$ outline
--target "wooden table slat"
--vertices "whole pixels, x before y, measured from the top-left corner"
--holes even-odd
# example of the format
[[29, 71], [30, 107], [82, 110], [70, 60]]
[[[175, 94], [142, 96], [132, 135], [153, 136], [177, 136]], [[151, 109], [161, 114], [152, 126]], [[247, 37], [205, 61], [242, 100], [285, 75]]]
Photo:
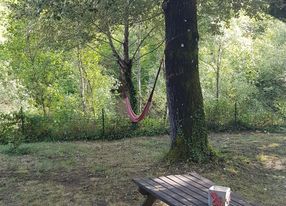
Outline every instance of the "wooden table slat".
[[[194, 172], [193, 172], [188, 175], [182, 175], [185, 177], [189, 179], [197, 178], [196, 179], [195, 181], [198, 181], [198, 183], [207, 188], [207, 189], [212, 186], [216, 184], [214, 183], [208, 179], [201, 176]], [[238, 195], [234, 193], [232, 193], [231, 198], [232, 196], [231, 200], [232, 200], [231, 202], [235, 203], [235, 205], [250, 206], [252, 205], [250, 204], [245, 201], [240, 197], [238, 197]]]
[[[203, 185], [203, 181], [202, 183], [201, 180], [196, 180], [187, 178], [184, 176], [180, 175], [176, 175], [175, 177], [180, 179], [188, 185], [188, 187], [190, 187], [199, 188], [207, 199], [208, 195], [208, 190], [210, 186]], [[240, 206], [240, 204], [233, 201], [231, 201], [230, 204], [232, 206]], [[198, 182], [195, 181], [200, 181]]]
[[206, 198], [206, 194], [208, 194], [208, 189], [205, 189], [207, 188], [193, 181], [192, 182], [188, 179], [180, 175], [176, 175], [174, 176], [166, 176], [169, 178], [175, 181], [180, 183], [190, 190], [194, 191], [201, 195], [202, 197]]
[[157, 178], [153, 180], [165, 186], [171, 191], [175, 193], [180, 196], [184, 199], [188, 199], [186, 200], [189, 201], [190, 204], [199, 205], [200, 205], [204, 206], [206, 202], [199, 199], [198, 199], [193, 195], [188, 194], [188, 193], [181, 189], [177, 186], [171, 183], [171, 184], [166, 180], [164, 180], [164, 177], [159, 177], [161, 178]]
[[[201, 184], [200, 185], [205, 187], [206, 191], [207, 192], [209, 188], [210, 187], [216, 184], [212, 183], [212, 185], [210, 181], [207, 182], [209, 183], [207, 183], [201, 179], [199, 179], [193, 176], [187, 175], [183, 175], [183, 177], [191, 181], [196, 181], [197, 184]], [[248, 205], [241, 202], [243, 201], [236, 198], [234, 193], [232, 193], [231, 198], [232, 196], [230, 204], [232, 206], [245, 206]]]
[[207, 203], [207, 196], [202, 194], [203, 192], [203, 191], [197, 188], [193, 187], [187, 187], [190, 185], [185, 184], [185, 182], [178, 178], [174, 176], [168, 176], [164, 177], [160, 177], [167, 181], [169, 181], [170, 184], [178, 185], [181, 190], [182, 190], [186, 193], [193, 196], [197, 199], [198, 199], [202, 202]]
[[147, 184], [150, 184], [157, 188], [161, 188], [163, 192], [179, 202], [180, 202], [184, 205], [192, 205], [192, 204], [196, 205], [195, 203], [191, 202], [185, 198], [183, 198], [179, 195], [176, 193], [175, 193], [164, 185], [160, 184], [157, 184], [159, 183], [153, 180], [155, 179], [149, 179], [145, 181], [149, 183]]
[[[212, 186], [216, 184], [214, 183], [208, 179], [203, 177], [198, 174], [194, 172], [189, 175], [183, 175], [188, 177], [190, 178], [191, 176], [194, 177], [200, 181], [204, 181], [203, 182], [208, 184], [204, 186], [208, 187], [207, 188], [207, 189]], [[233, 201], [238, 204], [245, 206], [250, 206], [252, 205], [248, 203], [240, 197], [235, 193], [232, 193], [232, 201]]]
[[[139, 187], [142, 191], [146, 191], [146, 195], [149, 194], [154, 197], [161, 200], [166, 203], [172, 206], [208, 206], [208, 188], [216, 184], [206, 178], [205, 178], [194, 172], [187, 175], [175, 175], [165, 176], [157, 178], [151, 179], [152, 178], [144, 179], [135, 179], [133, 180]], [[236, 194], [232, 192], [231, 199], [231, 206], [253, 206], [242, 199]]]
[[142, 179], [138, 180], [139, 179], [133, 181], [140, 186], [143, 189], [147, 190], [148, 193], [170, 205], [183, 206], [184, 206], [184, 204], [170, 196], [163, 191], [160, 190], [154, 186], [146, 182], [146, 179]]

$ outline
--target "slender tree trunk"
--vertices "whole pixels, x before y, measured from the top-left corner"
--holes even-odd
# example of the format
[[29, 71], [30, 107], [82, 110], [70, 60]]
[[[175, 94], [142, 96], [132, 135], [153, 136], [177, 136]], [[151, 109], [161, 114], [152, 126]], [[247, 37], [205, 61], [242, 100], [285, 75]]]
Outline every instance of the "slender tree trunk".
[[141, 55], [140, 48], [141, 39], [140, 26], [139, 27], [139, 32], [137, 38], [138, 36], [138, 43], [139, 48], [137, 54], [138, 59], [137, 64], [137, 74], [138, 90], [138, 109], [141, 114], [142, 108], [142, 92], [141, 75], [141, 68], [142, 70], [141, 66], [140, 55]]
[[[138, 113], [138, 105], [137, 94], [132, 79], [132, 66], [134, 62], [136, 56], [139, 52], [141, 46], [155, 29], [156, 27], [152, 28], [146, 35], [146, 36], [141, 38], [137, 48], [133, 54], [134, 55], [130, 55], [129, 39], [130, 33], [130, 25], [133, 25], [130, 22], [130, 9], [132, 9], [132, 4], [135, 0], [126, 0], [125, 3], [124, 13], [123, 18], [124, 34], [123, 42], [119, 41], [112, 37], [111, 30], [109, 25], [107, 25], [107, 30], [103, 34], [107, 35], [108, 41], [114, 57], [115, 57], [120, 68], [120, 77], [121, 86], [120, 90], [122, 97], [129, 96], [131, 105], [134, 111]], [[116, 46], [113, 41], [119, 42], [118, 43], [122, 44], [123, 52], [117, 52]]]
[[[219, 107], [220, 89], [220, 77], [221, 69], [222, 51], [222, 44], [220, 41], [219, 46], [217, 56], [215, 55], [214, 57], [214, 61], [216, 65], [215, 67], [216, 79], [216, 104], [214, 109], [213, 122], [218, 123], [221, 115], [221, 112]], [[213, 53], [216, 54], [216, 52]]]
[[47, 115], [47, 110], [45, 102], [45, 100], [44, 96], [41, 96], [41, 103], [44, 116], [45, 118]]
[[137, 112], [138, 105], [136, 96], [136, 92], [134, 84], [132, 80], [132, 65], [128, 65], [127, 67], [123, 69], [124, 71], [123, 75], [122, 73], [123, 79], [123, 81], [122, 81], [124, 85], [124, 94], [129, 96], [130, 100], [130, 102], [135, 113], [136, 112]]
[[[167, 123], [169, 115], [168, 100], [169, 99], [166, 99], [165, 108], [164, 115], [163, 119], [165, 124]], [[163, 73], [165, 80], [166, 78], [166, 64], [164, 60], [162, 67], [163, 69]]]
[[[138, 69], [137, 73], [138, 89], [138, 107], [140, 114], [142, 111], [142, 89], [141, 74], [141, 69], [140, 60], [138, 60]], [[139, 52], [138, 52], [139, 54], [141, 53]]]
[[86, 86], [85, 85], [85, 81], [83, 67], [81, 57], [80, 50], [79, 46], [77, 49], [78, 59], [78, 66], [80, 77], [80, 95], [82, 103], [82, 111], [83, 111], [85, 115], [86, 113], [86, 107], [85, 90]]
[[163, 120], [166, 125], [168, 114], [168, 104], [167, 101], [165, 106]]
[[234, 110], [234, 125], [235, 129], [237, 129], [238, 123], [238, 110], [237, 101], [235, 101]]
[[199, 37], [197, 25], [197, 17], [196, 0], [164, 0], [163, 7], [165, 14], [166, 36], [166, 48], [165, 52], [166, 58], [166, 71], [167, 93], [171, 131], [171, 138], [172, 142], [171, 153], [175, 158], [182, 159], [191, 159], [196, 161], [205, 160], [209, 153], [204, 111], [202, 94], [199, 76], [198, 61], [198, 45]]
[[[87, 91], [88, 91], [90, 98], [90, 108], [92, 112], [94, 117], [96, 117], [96, 115], [94, 107], [94, 101], [95, 103], [94, 97], [93, 88], [91, 83], [89, 79], [87, 79], [87, 83], [88, 87]], [[88, 75], [86, 74], [85, 74], [86, 76]]]
[[220, 43], [219, 47], [218, 54], [216, 62], [216, 100], [218, 104], [220, 92], [219, 87], [220, 89], [220, 71], [221, 67], [222, 51], [222, 47]]
[[132, 69], [133, 63], [131, 59], [130, 60], [129, 49], [129, 34], [130, 36], [129, 29], [129, 0], [127, 0], [127, 5], [125, 9], [124, 30], [123, 50], [123, 60], [120, 65], [121, 65], [121, 70], [124, 71], [120, 74], [125, 77], [123, 77], [123, 81], [124, 93], [126, 93], [122, 95], [128, 95], [130, 99], [130, 102], [135, 113], [136, 112], [137, 112], [138, 105], [137, 103], [136, 92], [132, 79]]

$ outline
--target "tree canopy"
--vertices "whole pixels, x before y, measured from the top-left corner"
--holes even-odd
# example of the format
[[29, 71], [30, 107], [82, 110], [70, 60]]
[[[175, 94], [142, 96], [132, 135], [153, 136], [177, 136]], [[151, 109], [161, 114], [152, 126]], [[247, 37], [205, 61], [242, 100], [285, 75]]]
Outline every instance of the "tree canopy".
[[[130, 124], [126, 118], [122, 97], [129, 96], [136, 112], [141, 112], [152, 86], [166, 45], [166, 54], [172, 59], [176, 49], [187, 49], [189, 41], [200, 40], [198, 45], [187, 51], [188, 57], [199, 65], [188, 64], [188, 68], [199, 68], [200, 76], [193, 80], [201, 83], [207, 127], [214, 129], [261, 127], [268, 125], [281, 125], [285, 120], [285, 11], [285, 1], [280, 0], [222, 1], [215, 0], [197, 1], [197, 17], [193, 27], [184, 28], [186, 32], [179, 30], [175, 36], [187, 33], [193, 34], [191, 38], [178, 41], [179, 48], [175, 47], [172, 42], [177, 42], [165, 30], [164, 12], [161, 1], [139, 0], [100, 1], [94, 0], [77, 1], [73, 0], [60, 1], [32, 0], [7, 0], [1, 4], [1, 48], [0, 59], [1, 79], [0, 90], [3, 94], [1, 101], [1, 111], [6, 112], [18, 111], [22, 108], [29, 115], [43, 118], [50, 123], [52, 132], [60, 131], [59, 125], [64, 125], [76, 118], [87, 119], [95, 119], [97, 128], [109, 126], [111, 132], [115, 128], [129, 128]], [[166, 117], [175, 113], [166, 104], [171, 99], [166, 94], [171, 92], [166, 87], [173, 67], [180, 68], [187, 73], [180, 65], [181, 60], [177, 62], [173, 59], [166, 62], [155, 92], [152, 109], [147, 120], [137, 127], [156, 125], [165, 132], [171, 122]], [[198, 58], [192, 55], [198, 50]], [[187, 78], [176, 82], [187, 82]], [[170, 45], [173, 51], [167, 51]], [[181, 91], [188, 87], [183, 85]], [[187, 74], [186, 78], [195, 74]], [[105, 125], [101, 122], [105, 118]], [[173, 137], [174, 146], [176, 141]]]

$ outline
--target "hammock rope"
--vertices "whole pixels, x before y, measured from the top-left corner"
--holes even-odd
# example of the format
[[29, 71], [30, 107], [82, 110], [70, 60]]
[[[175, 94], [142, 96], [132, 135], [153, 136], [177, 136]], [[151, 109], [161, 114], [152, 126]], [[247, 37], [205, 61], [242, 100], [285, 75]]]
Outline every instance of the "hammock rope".
[[[145, 118], [149, 111], [151, 106], [153, 96], [158, 79], [160, 72], [162, 69], [164, 58], [164, 54], [163, 56], [160, 63], [160, 64], [156, 77], [153, 87], [149, 96], [148, 101], [145, 106], [141, 114], [139, 115], [135, 114], [135, 113], [132, 108], [132, 106], [130, 102], [130, 100], [127, 95], [124, 96], [126, 96], [124, 100], [125, 102], [127, 113], [130, 119], [133, 123], [137, 123], [141, 121]], [[181, 33], [169, 40], [165, 43], [165, 47], [167, 48], [171, 42], [172, 42], [178, 38], [188, 34], [191, 31], [187, 30], [189, 31], [183, 32]]]
[[153, 85], [152, 89], [147, 102], [141, 114], [139, 115], [135, 114], [135, 113], [132, 108], [129, 97], [126, 94], [125, 100], [124, 98], [126, 109], [128, 116], [133, 123], [137, 123], [143, 120], [147, 115], [150, 110], [150, 109], [152, 102], [153, 96], [160, 73], [161, 72], [164, 60], [164, 57], [163, 57], [160, 62], [160, 65], [156, 75], [155, 81]]

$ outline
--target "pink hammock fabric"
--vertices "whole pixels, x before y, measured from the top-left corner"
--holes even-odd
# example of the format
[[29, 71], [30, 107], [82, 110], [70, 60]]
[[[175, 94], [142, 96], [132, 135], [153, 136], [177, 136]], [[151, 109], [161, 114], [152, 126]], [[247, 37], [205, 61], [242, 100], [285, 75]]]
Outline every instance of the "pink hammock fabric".
[[135, 114], [133, 110], [129, 99], [127, 95], [126, 96], [124, 100], [125, 102], [127, 113], [130, 119], [133, 123], [137, 123], [143, 120], [147, 115], [150, 109], [152, 101], [153, 96], [157, 82], [159, 77], [160, 71], [161, 71], [164, 60], [164, 58], [162, 58], [160, 64], [159, 68], [157, 72], [154, 84], [152, 89], [147, 103], [144, 108], [142, 113], [139, 115]]
[[129, 99], [127, 96], [124, 100], [125, 102], [127, 113], [130, 119], [133, 123], [137, 123], [143, 120], [148, 113], [150, 109], [151, 105], [151, 101], [148, 101], [144, 108], [142, 113], [140, 115], [136, 115], [133, 110]]

